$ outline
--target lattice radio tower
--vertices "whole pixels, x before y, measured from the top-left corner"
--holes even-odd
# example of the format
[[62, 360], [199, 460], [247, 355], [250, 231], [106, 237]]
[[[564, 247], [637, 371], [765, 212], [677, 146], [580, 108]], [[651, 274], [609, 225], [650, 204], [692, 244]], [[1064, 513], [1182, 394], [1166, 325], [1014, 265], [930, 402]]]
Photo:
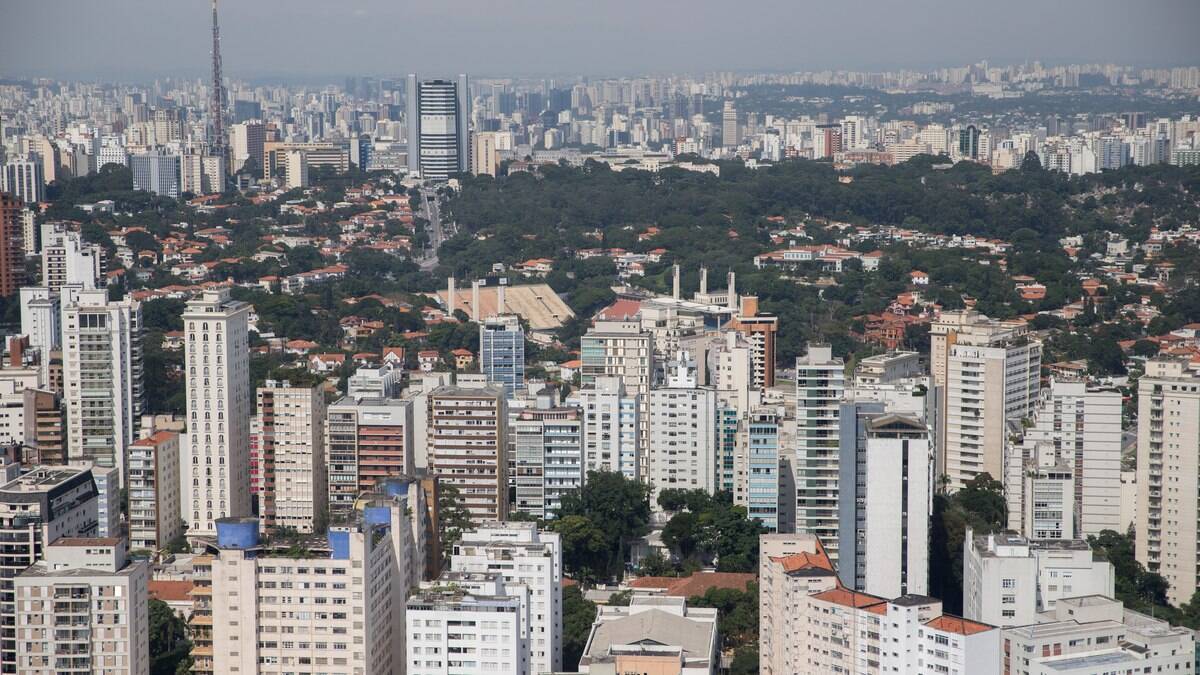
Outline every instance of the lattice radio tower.
[[223, 156], [225, 151], [224, 114], [225, 98], [225, 90], [223, 85], [220, 46], [217, 0], [212, 0], [212, 85], [209, 112], [212, 134], [210, 141], [211, 154]]

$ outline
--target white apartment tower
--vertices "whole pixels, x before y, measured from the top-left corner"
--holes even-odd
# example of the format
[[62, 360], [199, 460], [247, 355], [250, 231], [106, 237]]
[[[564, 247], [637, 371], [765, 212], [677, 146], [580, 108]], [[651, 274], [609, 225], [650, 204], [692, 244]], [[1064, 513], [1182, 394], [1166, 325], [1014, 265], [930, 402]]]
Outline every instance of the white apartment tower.
[[409, 636], [404, 671], [409, 675], [488, 675], [492, 674], [533, 675], [530, 665], [528, 628], [529, 622], [528, 591], [524, 586], [507, 584], [500, 574], [477, 574], [445, 572], [436, 584], [428, 584], [408, 598], [405, 610], [405, 634]]
[[[1118, 391], [1090, 388], [1084, 382], [1055, 380], [1049, 389], [1042, 391], [1030, 427], [1024, 431], [1023, 443], [1010, 449], [1010, 457], [1006, 459], [1006, 493], [1019, 494], [1017, 482], [1027, 472], [1022, 465], [1033, 459], [1038, 447], [1051, 448], [1055, 461], [1042, 463], [1050, 465], [1060, 463], [1071, 470], [1074, 508], [1073, 531], [1084, 537], [1097, 534], [1106, 529], [1121, 531], [1120, 511], [1121, 431], [1122, 404], [1121, 395]], [[1020, 528], [1014, 519], [1022, 510], [1010, 508], [1010, 529]]]
[[1115, 581], [1112, 563], [1093, 554], [1087, 542], [1082, 540], [1032, 541], [1016, 535], [999, 533], [977, 536], [968, 528], [964, 543], [963, 582], [963, 613], [966, 618], [1000, 626], [1018, 626], [1038, 622], [1040, 613], [1054, 610], [1058, 602], [1065, 598], [1093, 595], [1113, 596]]
[[620, 377], [597, 377], [593, 387], [577, 391], [580, 408], [583, 412], [583, 464], [584, 478], [591, 471], [607, 471], [620, 473], [630, 479], [639, 479], [643, 474], [641, 469], [640, 410], [640, 398], [635, 394], [628, 394]]
[[[611, 376], [620, 377], [625, 390], [631, 395], [638, 397], [640, 421], [639, 440], [644, 448], [648, 431], [648, 402], [654, 367], [654, 336], [652, 332], [642, 329], [638, 321], [597, 321], [581, 339], [581, 384], [585, 388], [595, 384], [598, 377]], [[640, 471], [645, 471], [643, 456]]]
[[243, 516], [251, 513], [249, 434], [253, 403], [250, 395], [247, 320], [251, 307], [247, 303], [231, 299], [228, 289], [208, 290], [188, 303], [184, 312], [187, 424], [181, 471], [181, 492], [182, 508], [189, 536], [215, 535], [217, 518]]
[[326, 407], [322, 382], [309, 386], [294, 386], [286, 381], [267, 380], [257, 391], [257, 414], [255, 427], [259, 432], [257, 466], [259, 479], [258, 512], [264, 529], [286, 529], [301, 533], [319, 532], [324, 524], [328, 496], [325, 442]]
[[96, 244], [88, 244], [83, 241], [81, 233], [67, 229], [66, 224], [61, 222], [42, 223], [41, 243], [42, 275], [42, 286], [58, 292], [65, 286], [76, 285], [86, 289], [95, 289], [102, 274], [104, 251], [102, 247]]
[[842, 359], [833, 357], [831, 348], [826, 345], [809, 345], [807, 353], [796, 361], [796, 452], [794, 465], [796, 492], [796, 532], [815, 535], [825, 542], [830, 560], [837, 564], [839, 492], [839, 406], [845, 387], [844, 363]]
[[865, 591], [887, 597], [927, 593], [929, 569], [929, 535], [933, 487], [933, 457], [930, 431], [924, 422], [908, 415], [884, 414], [873, 419], [866, 425], [866, 474], [865, 541], [860, 542], [865, 558]]
[[647, 474], [652, 491], [651, 505], [656, 509], [658, 493], [666, 489], [699, 489], [711, 494], [716, 490], [716, 461], [717, 449], [716, 426], [717, 395], [715, 389], [698, 387], [696, 381], [696, 365], [686, 352], [680, 352], [676, 360], [668, 364], [666, 386], [651, 390], [649, 395], [646, 455]]
[[1176, 606], [1189, 601], [1200, 584], [1200, 506], [1195, 496], [1200, 492], [1200, 386], [1200, 376], [1188, 369], [1186, 360], [1161, 358], [1148, 361], [1144, 374], [1138, 381], [1136, 556], [1147, 570], [1161, 575], [1169, 582], [1168, 600]]
[[539, 531], [534, 523], [525, 522], [508, 523], [487, 523], [477, 529], [465, 532], [452, 551], [449, 569], [462, 573], [500, 574], [506, 586], [523, 585], [529, 589], [529, 644], [531, 673], [557, 672], [562, 670], [562, 552], [559, 534]]
[[117, 468], [122, 486], [126, 483], [128, 446], [137, 438], [137, 429], [143, 406], [142, 333], [141, 304], [135, 300], [109, 301], [106, 290], [65, 287], [62, 300], [63, 364], [64, 397], [67, 416], [67, 435], [71, 458], [89, 460], [100, 466]]

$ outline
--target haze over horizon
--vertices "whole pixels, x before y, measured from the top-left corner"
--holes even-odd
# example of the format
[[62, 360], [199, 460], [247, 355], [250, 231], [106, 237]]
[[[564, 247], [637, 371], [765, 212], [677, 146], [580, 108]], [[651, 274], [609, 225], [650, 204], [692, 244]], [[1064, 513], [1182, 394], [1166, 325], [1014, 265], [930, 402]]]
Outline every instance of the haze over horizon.
[[[286, 2], [225, 2], [221, 4], [222, 54], [228, 78], [312, 81], [346, 76], [468, 72], [476, 76], [622, 75], [667, 72], [925, 69], [978, 62], [1111, 63], [1160, 67], [1199, 64], [1200, 1], [1172, 0], [1141, 4], [1107, 0], [1015, 0], [998, 4], [949, 0], [923, 0], [902, 5], [884, 0], [858, 0], [845, 7], [805, 0], [753, 0], [740, 3], [672, 0], [650, 3], [614, 0], [602, 4], [515, 0], [509, 6], [480, 8], [478, 0], [442, 0], [436, 3], [401, 3], [390, 0], [290, 0]], [[16, 0], [5, 3], [6, 19], [0, 25], [0, 77], [129, 80], [165, 77], [205, 77], [209, 69], [210, 7], [208, 0]]]

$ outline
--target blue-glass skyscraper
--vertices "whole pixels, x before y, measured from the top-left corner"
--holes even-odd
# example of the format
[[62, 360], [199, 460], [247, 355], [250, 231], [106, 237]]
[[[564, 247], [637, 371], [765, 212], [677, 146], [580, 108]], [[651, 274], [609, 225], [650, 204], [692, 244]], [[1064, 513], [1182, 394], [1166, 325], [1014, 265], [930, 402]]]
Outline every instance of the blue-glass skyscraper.
[[499, 315], [485, 320], [480, 326], [480, 357], [481, 371], [489, 381], [503, 386], [507, 396], [512, 396], [514, 390], [524, 384], [525, 365], [524, 350], [524, 334], [517, 315]]

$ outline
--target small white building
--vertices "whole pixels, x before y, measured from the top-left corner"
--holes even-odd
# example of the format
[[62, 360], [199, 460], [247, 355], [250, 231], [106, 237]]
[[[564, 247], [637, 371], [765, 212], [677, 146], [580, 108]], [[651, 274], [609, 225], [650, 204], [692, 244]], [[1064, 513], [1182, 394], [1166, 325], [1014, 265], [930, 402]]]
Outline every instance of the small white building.
[[1120, 601], [1099, 594], [1060, 600], [1054, 610], [1038, 616], [1038, 623], [1002, 630], [1006, 647], [1007, 671], [1011, 675], [1092, 675], [1103, 673], [1195, 673], [1195, 633], [1184, 627], [1173, 627], [1167, 622], [1125, 609]]
[[408, 640], [405, 665], [408, 675], [477, 675], [494, 674], [531, 675], [527, 627], [529, 622], [528, 588], [507, 585], [499, 574], [465, 573], [447, 572], [436, 582], [423, 585], [421, 590], [409, 597], [406, 604], [405, 623]]
[[966, 618], [999, 626], [1016, 626], [1034, 623], [1039, 613], [1053, 610], [1060, 599], [1089, 595], [1113, 596], [1115, 577], [1112, 564], [1095, 556], [1084, 540], [1031, 541], [1013, 534], [995, 534], [976, 536], [969, 529], [964, 543], [963, 588], [963, 613]]

